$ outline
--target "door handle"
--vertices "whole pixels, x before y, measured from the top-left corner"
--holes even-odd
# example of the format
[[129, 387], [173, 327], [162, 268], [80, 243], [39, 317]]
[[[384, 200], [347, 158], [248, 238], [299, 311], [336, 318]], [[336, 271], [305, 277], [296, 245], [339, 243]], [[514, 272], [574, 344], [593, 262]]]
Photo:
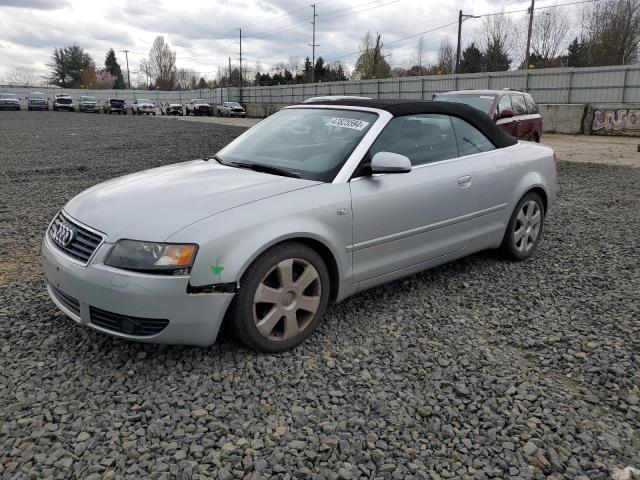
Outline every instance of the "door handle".
[[459, 177], [457, 181], [459, 186], [462, 188], [467, 188], [471, 185], [472, 181], [472, 177], [470, 175], [467, 175]]

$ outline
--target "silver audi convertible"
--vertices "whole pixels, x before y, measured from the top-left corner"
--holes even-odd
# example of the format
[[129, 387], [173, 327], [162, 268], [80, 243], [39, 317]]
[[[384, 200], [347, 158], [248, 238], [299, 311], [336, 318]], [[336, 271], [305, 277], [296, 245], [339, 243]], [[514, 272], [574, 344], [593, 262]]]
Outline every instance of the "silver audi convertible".
[[506, 257], [518, 261], [531, 257], [542, 236], [544, 218], [557, 192], [555, 154], [548, 146], [518, 141], [504, 133], [484, 113], [462, 104], [395, 100], [329, 99], [288, 107], [250, 129], [209, 159], [190, 161], [133, 174], [92, 187], [69, 201], [55, 216], [46, 231], [42, 250], [47, 289], [56, 306], [78, 323], [125, 339], [170, 344], [211, 345], [222, 324], [246, 345], [264, 352], [284, 351], [301, 343], [317, 328], [328, 305], [358, 292], [486, 249], [500, 249]]

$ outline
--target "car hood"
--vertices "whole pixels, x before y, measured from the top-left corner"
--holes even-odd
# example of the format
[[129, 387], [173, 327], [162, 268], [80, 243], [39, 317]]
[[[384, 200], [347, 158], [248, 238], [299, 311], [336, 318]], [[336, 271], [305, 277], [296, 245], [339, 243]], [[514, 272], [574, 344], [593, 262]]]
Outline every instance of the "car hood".
[[19, 101], [18, 99], [14, 99], [8, 98], [6, 99], [0, 99], [0, 103], [19, 103]]
[[85, 105], [97, 105], [98, 102], [92, 101], [81, 101], [79, 102]]
[[70, 216], [87, 225], [106, 234], [108, 243], [123, 238], [152, 241], [163, 241], [181, 229], [202, 219], [239, 206], [291, 191], [316, 185], [321, 182], [285, 177], [224, 166], [214, 161], [197, 160], [140, 172], [105, 182], [84, 191], [68, 202], [64, 209]]
[[151, 103], [137, 103], [138, 106], [152, 107], [154, 105]]

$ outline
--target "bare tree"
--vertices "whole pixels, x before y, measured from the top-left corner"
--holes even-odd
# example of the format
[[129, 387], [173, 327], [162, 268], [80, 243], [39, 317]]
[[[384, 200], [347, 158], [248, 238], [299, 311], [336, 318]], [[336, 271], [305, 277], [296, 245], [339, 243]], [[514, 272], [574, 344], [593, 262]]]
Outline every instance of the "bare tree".
[[583, 8], [583, 27], [585, 39], [589, 47], [590, 64], [597, 65], [627, 64], [634, 63], [639, 59], [640, 41], [640, 0], [603, 0]]
[[7, 78], [8, 85], [13, 85], [23, 87], [31, 86], [35, 83], [37, 78], [34, 70], [28, 67], [15, 67], [9, 74]]
[[365, 79], [386, 78], [390, 76], [391, 72], [391, 68], [389, 64], [385, 59], [385, 55], [383, 51], [383, 43], [381, 39], [381, 35], [378, 33], [374, 36], [371, 32], [367, 32], [363, 38], [360, 47], [361, 53], [357, 61], [353, 74], [356, 79]]
[[178, 68], [176, 72], [176, 88], [180, 90], [184, 90], [188, 89], [190, 84], [191, 78], [194, 78], [197, 74], [195, 70], [191, 68]]
[[481, 47], [483, 60], [483, 66], [488, 71], [501, 71], [509, 69], [511, 61], [509, 55], [514, 46], [515, 36], [514, 32], [515, 30], [512, 19], [502, 11], [501, 12], [484, 17], [480, 29], [476, 32], [477, 40], [477, 44]]
[[437, 65], [438, 73], [445, 74], [449, 74], [454, 73], [455, 69], [455, 53], [451, 38], [447, 36], [441, 40], [437, 60]]
[[100, 89], [112, 89], [116, 81], [116, 76], [111, 74], [106, 70], [101, 70], [95, 74], [95, 83], [93, 88]]
[[[544, 67], [559, 66], [559, 57], [563, 54], [566, 47], [568, 33], [571, 25], [571, 20], [567, 10], [560, 8], [555, 8], [536, 12], [534, 16], [530, 51], [532, 63], [540, 64]], [[514, 55], [517, 62], [523, 64], [526, 57], [526, 47], [529, 17], [525, 14], [517, 24], [515, 35]]]
[[291, 71], [294, 76], [300, 73], [301, 73], [301, 61], [299, 57], [295, 56], [290, 56], [288, 62], [290, 71]]
[[176, 54], [165, 41], [163, 36], [157, 36], [149, 53], [149, 70], [151, 75], [154, 79], [157, 88], [163, 90], [173, 90], [176, 80]]

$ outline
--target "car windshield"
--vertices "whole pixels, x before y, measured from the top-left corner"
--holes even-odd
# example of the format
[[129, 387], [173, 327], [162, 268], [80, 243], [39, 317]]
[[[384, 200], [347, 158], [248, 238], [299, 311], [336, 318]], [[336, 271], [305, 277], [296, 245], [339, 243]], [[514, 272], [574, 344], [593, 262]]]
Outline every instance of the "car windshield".
[[234, 166], [241, 164], [246, 168], [259, 164], [254, 168], [269, 167], [307, 180], [332, 181], [344, 163], [377, 118], [375, 113], [350, 110], [307, 108], [292, 108], [282, 110], [264, 120], [232, 142], [218, 153], [217, 158], [223, 164]]
[[7, 93], [0, 93], [0, 99], [15, 99], [17, 98], [15, 94]]
[[441, 101], [462, 103], [473, 107], [486, 113], [489, 113], [492, 105], [495, 99], [495, 95], [467, 94], [446, 94], [444, 95], [439, 95], [434, 99], [437, 101]]
[[95, 97], [87, 96], [82, 96], [80, 97], [81, 101], [91, 102], [95, 102], [96, 101]]
[[44, 97], [44, 95], [40, 93], [32, 93], [29, 97], [29, 98], [34, 99], [43, 99]]
[[70, 104], [72, 103], [72, 99], [68, 98], [58, 98], [57, 101], [57, 103], [62, 104]]
[[153, 103], [148, 99], [139, 99], [138, 98], [137, 103]]
[[207, 102], [203, 99], [194, 99], [193, 102], [196, 103], [205, 103]]
[[225, 102], [226, 107], [227, 106], [234, 107], [240, 107], [240, 104], [235, 102]]
[[124, 100], [118, 99], [111, 99], [108, 101], [112, 104], [124, 104]]

